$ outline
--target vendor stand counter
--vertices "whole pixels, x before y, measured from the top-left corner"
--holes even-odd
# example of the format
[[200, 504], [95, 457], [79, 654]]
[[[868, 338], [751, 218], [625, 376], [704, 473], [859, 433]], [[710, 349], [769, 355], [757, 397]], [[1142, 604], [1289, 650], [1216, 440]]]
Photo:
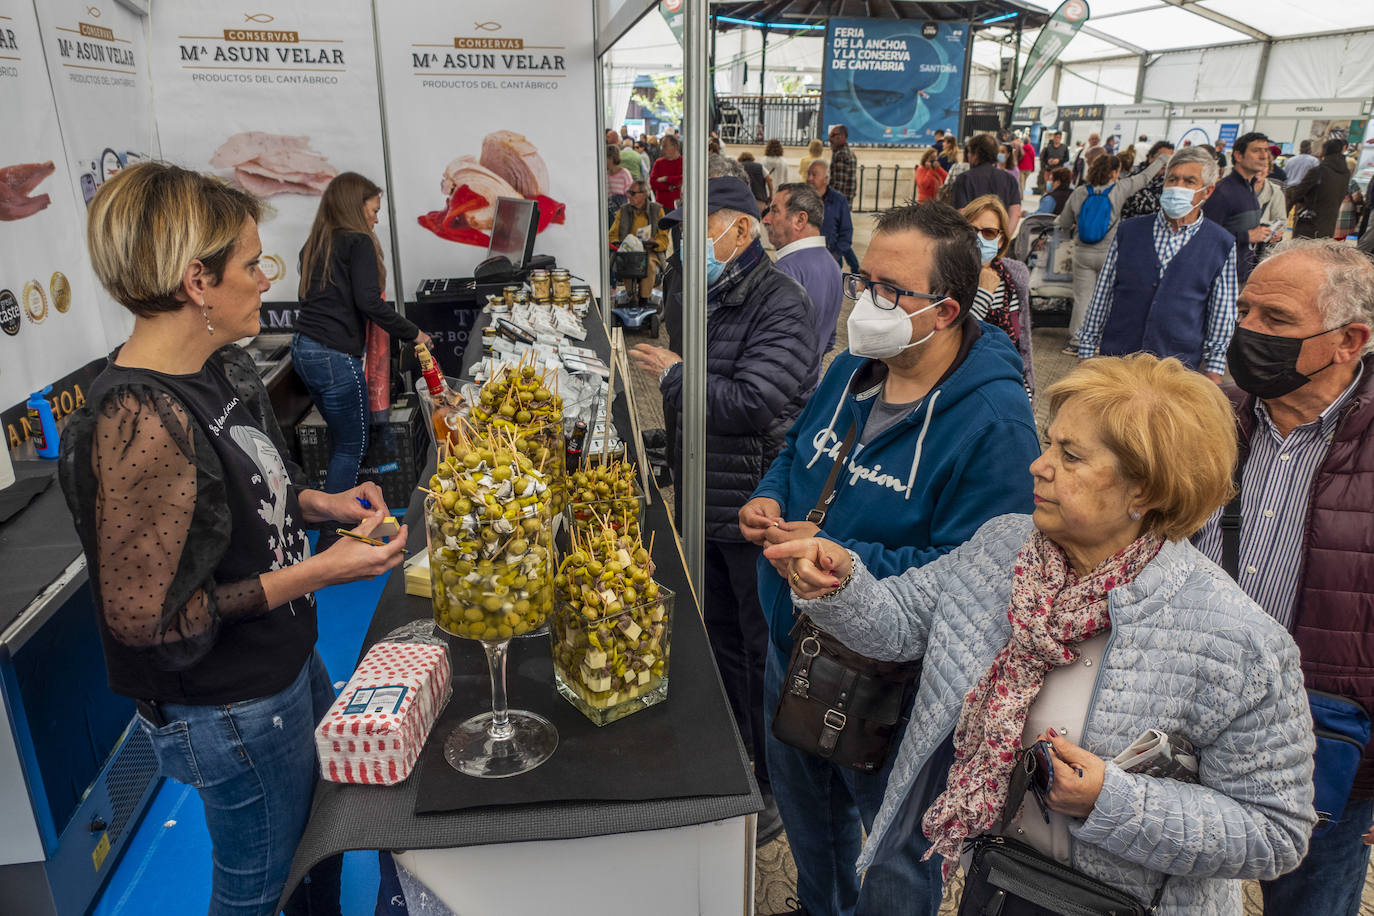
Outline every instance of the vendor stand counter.
[[[480, 779], [459, 774], [443, 761], [442, 742], [454, 724], [491, 708], [486, 656], [475, 641], [449, 638], [454, 694], [433, 728], [413, 774], [391, 788], [322, 782], [285, 891], [288, 895], [309, 868], [328, 856], [350, 850], [394, 850], [410, 897], [422, 896], [425, 914], [597, 914], [753, 914], [755, 816], [763, 805], [722, 688], [662, 496], [655, 487], [641, 526], [655, 534], [655, 579], [677, 593], [667, 700], [600, 729], [583, 718], [554, 688], [549, 638], [545, 635], [513, 640], [507, 663], [510, 703], [553, 719], [561, 739], [553, 758], [533, 771], [505, 779]], [[394, 573], [384, 588], [362, 652], [407, 622], [433, 617], [431, 600], [405, 594], [403, 574]], [[426, 550], [421, 493], [417, 492], [407, 511], [410, 553]], [[587, 315], [587, 346], [608, 360], [609, 343], [595, 308]], [[611, 409], [618, 429], [629, 432], [628, 411], [622, 392]], [[483, 315], [474, 331], [465, 366], [477, 361]], [[606, 792], [604, 772], [623, 773], [623, 780]]]

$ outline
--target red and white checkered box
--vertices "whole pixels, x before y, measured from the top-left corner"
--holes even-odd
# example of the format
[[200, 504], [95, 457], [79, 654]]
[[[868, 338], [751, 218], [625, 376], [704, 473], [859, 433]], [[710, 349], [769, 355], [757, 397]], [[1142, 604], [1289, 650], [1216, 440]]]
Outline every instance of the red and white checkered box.
[[441, 645], [384, 642], [373, 645], [315, 732], [323, 779], [336, 782], [387, 785], [397, 784], [409, 776], [432, 726], [451, 694], [451, 671], [447, 648]]

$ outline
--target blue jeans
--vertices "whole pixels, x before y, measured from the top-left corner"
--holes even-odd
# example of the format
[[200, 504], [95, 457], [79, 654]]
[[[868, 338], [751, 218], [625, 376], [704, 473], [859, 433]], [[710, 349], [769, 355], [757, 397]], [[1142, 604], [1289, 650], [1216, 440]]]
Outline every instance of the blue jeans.
[[[163, 775], [199, 790], [212, 843], [213, 875], [209, 916], [274, 916], [294, 854], [307, 822], [318, 770], [313, 732], [317, 722], [326, 714], [336, 695], [320, 655], [314, 652], [293, 683], [275, 695], [224, 705], [161, 704], [168, 724], [158, 728], [140, 716], [140, 723], [151, 739]], [[338, 914], [338, 870], [341, 860], [335, 858], [317, 867], [310, 876], [317, 886], [302, 892], [313, 899], [301, 911]]]
[[1323, 835], [1312, 839], [1306, 856], [1297, 869], [1272, 881], [1261, 882], [1265, 913], [1300, 913], [1304, 916], [1358, 916], [1371, 850], [1360, 838], [1374, 823], [1374, 800], [1350, 800], [1342, 813], [1340, 821]]
[[[864, 774], [829, 762], [778, 741], [772, 734], [772, 720], [780, 697], [788, 660], [770, 641], [767, 656], [764, 685], [768, 767], [774, 796], [781, 814], [798, 875], [798, 897], [808, 916], [937, 916], [943, 894], [942, 857], [920, 860], [930, 845], [918, 828], [902, 848], [868, 869], [861, 887], [854, 867], [861, 847], [861, 830], [870, 831], [884, 795], [897, 751], [895, 744], [883, 769], [875, 774]], [[909, 703], [897, 732], [902, 735], [911, 710]]]
[[294, 369], [305, 385], [327, 424], [332, 439], [333, 449], [324, 486], [324, 492], [337, 493], [356, 486], [359, 469], [368, 443], [369, 425], [368, 398], [362, 359], [329, 348], [301, 334], [295, 334], [292, 339], [291, 350]]

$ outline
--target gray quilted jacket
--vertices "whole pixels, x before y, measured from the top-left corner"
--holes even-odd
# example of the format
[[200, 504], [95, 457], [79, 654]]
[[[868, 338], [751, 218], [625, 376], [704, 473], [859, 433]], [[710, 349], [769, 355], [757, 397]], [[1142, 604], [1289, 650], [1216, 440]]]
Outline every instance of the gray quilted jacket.
[[[1091, 752], [1109, 761], [1150, 726], [1185, 736], [1200, 750], [1200, 786], [1126, 773], [1108, 762], [1103, 789], [1089, 818], [1071, 826], [1073, 866], [1147, 902], [1166, 874], [1171, 875], [1159, 912], [1167, 914], [1241, 914], [1240, 878], [1270, 879], [1295, 868], [1303, 858], [1315, 820], [1312, 784], [1313, 734], [1296, 647], [1288, 633], [1252, 602], [1225, 574], [1186, 541], [1168, 542], [1133, 582], [1109, 593], [1112, 630], [1089, 705], [1082, 743]], [[898, 847], [908, 831], [921, 828], [912, 788], [932, 754], [954, 728], [965, 696], [1010, 636], [1007, 614], [1014, 558], [1033, 528], [1028, 515], [1005, 515], [986, 522], [966, 544], [924, 566], [878, 582], [856, 559], [851, 584], [832, 599], [796, 602], [798, 607], [856, 651], [883, 660], [925, 659], [920, 689], [881, 807], [858, 863], [860, 871]]]

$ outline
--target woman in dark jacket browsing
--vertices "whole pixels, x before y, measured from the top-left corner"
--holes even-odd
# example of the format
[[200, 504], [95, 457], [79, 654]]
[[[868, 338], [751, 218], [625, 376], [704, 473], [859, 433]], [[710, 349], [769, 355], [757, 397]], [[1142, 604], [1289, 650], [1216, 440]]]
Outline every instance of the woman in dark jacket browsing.
[[[112, 297], [136, 316], [132, 333], [89, 388], [86, 405], [73, 414], [62, 438], [58, 472], [87, 561], [110, 689], [134, 700], [163, 774], [198, 790], [213, 850], [212, 916], [274, 915], [297, 844], [306, 825], [318, 769], [312, 730], [335, 699], [331, 679], [314, 647], [317, 635], [315, 589], [385, 573], [400, 564], [405, 528], [389, 545], [373, 547], [348, 538], [312, 556], [303, 525], [341, 522], [366, 536], [389, 511], [375, 482], [335, 495], [301, 487], [264, 388], [250, 357], [232, 341], [258, 333], [261, 296], [270, 286], [261, 269], [257, 200], [191, 171], [152, 161], [124, 170], [100, 187], [88, 210], [88, 244], [95, 273]], [[338, 912], [338, 858], [312, 872], [310, 913]]]
[[369, 321], [401, 340], [429, 344], [431, 338], [382, 299], [385, 271], [380, 244], [373, 231], [381, 204], [381, 189], [362, 175], [347, 171], [334, 178], [326, 188], [300, 259], [299, 311], [291, 347], [293, 365], [328, 425], [334, 446], [323, 490], [337, 494], [354, 486], [367, 445], [369, 424], [368, 397], [362, 362]]

